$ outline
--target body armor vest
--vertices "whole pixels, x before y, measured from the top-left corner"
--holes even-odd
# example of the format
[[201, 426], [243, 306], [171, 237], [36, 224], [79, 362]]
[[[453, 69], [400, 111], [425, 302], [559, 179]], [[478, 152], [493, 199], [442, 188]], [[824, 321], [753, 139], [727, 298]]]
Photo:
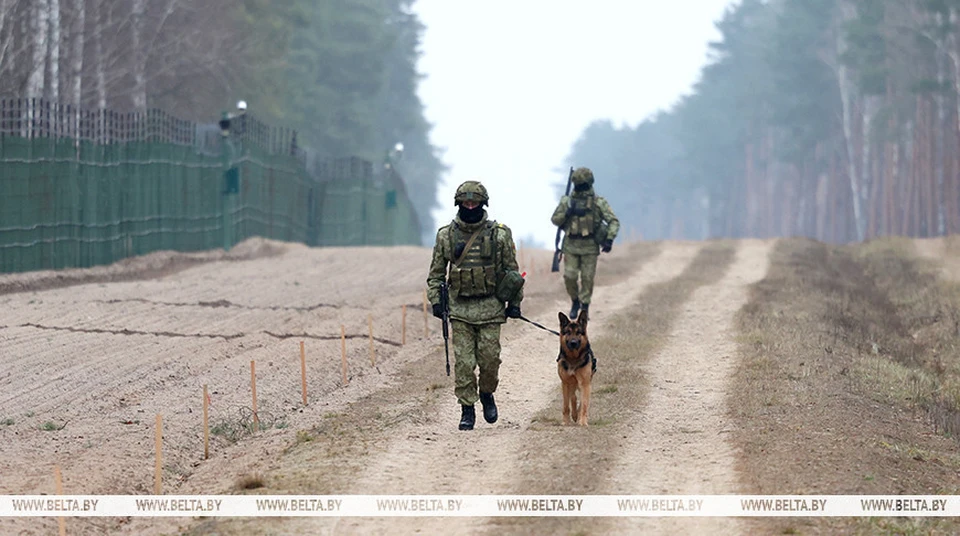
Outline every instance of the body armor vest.
[[582, 216], [571, 216], [568, 222], [566, 233], [570, 236], [578, 238], [584, 238], [593, 237], [596, 231], [595, 227], [599, 219], [595, 215], [595, 199], [593, 194], [585, 198], [571, 197], [570, 200], [571, 207], [576, 208], [586, 208], [586, 213]]
[[496, 257], [497, 247], [495, 222], [489, 221], [479, 231], [478, 235], [471, 245], [469, 249], [465, 251], [459, 264], [455, 264], [457, 260], [456, 254], [459, 244], [466, 244], [472, 234], [460, 230], [456, 224], [451, 224], [449, 233], [450, 241], [451, 263], [449, 275], [452, 295], [460, 297], [476, 298], [490, 296], [495, 293], [497, 285]]

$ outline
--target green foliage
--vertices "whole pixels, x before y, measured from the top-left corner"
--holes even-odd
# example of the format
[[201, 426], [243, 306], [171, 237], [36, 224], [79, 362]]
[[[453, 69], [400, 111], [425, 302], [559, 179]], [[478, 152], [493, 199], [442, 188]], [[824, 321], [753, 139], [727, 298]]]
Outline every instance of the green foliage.
[[[693, 207], [698, 192], [708, 194], [712, 211], [726, 211], [725, 218], [737, 219], [744, 212], [747, 169], [769, 182], [813, 179], [827, 170], [831, 158], [844, 174], [848, 148], [845, 136], [851, 136], [858, 173], [864, 173], [861, 159], [882, 154], [881, 142], [900, 143], [902, 154], [908, 154], [919, 93], [951, 103], [955, 73], [947, 52], [960, 50], [955, 20], [960, 12], [960, 0], [916, 0], [907, 3], [890, 0], [743, 0], [729, 9], [716, 24], [722, 38], [710, 45], [710, 60], [692, 91], [669, 109], [635, 127], [614, 128], [608, 123], [594, 123], [584, 130], [567, 159], [572, 164], [592, 167], [596, 171], [598, 190], [616, 202], [645, 211], [679, 202]], [[853, 85], [846, 124], [840, 89], [841, 74]], [[629, 227], [631, 213], [618, 211]], [[863, 149], [861, 139], [866, 139], [872, 152]], [[811, 191], [810, 185], [796, 185], [798, 190]], [[768, 185], [754, 183], [749, 186], [766, 190]], [[645, 237], [657, 233], [641, 229]], [[869, 124], [862, 123], [869, 111]]]
[[878, 0], [856, 0], [857, 17], [847, 22], [843, 28], [848, 48], [840, 59], [858, 73], [858, 86], [864, 95], [878, 95], [885, 91], [888, 72], [886, 61], [887, 55], [886, 49], [887, 41], [883, 35], [884, 29], [883, 25], [886, 2]]
[[420, 76], [417, 72], [418, 48], [423, 26], [410, 8], [414, 0], [345, 0], [274, 2], [263, 0], [244, 0], [238, 23], [244, 26], [253, 46], [245, 70], [247, 80], [233, 97], [246, 99], [252, 109], [269, 122], [293, 127], [301, 134], [300, 145], [314, 150], [319, 158], [359, 156], [378, 163], [383, 161], [387, 150], [399, 142], [404, 144], [404, 157], [396, 166], [418, 211], [421, 227], [429, 230], [433, 225], [429, 212], [436, 204], [436, 187], [445, 168], [429, 139], [430, 124], [425, 120], [423, 106], [416, 92]]

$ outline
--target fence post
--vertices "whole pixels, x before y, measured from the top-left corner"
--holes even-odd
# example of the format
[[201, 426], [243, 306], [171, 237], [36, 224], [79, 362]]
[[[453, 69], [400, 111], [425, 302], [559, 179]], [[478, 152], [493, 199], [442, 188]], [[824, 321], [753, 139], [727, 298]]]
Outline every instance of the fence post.
[[235, 241], [235, 233], [233, 213], [236, 209], [236, 201], [235, 194], [239, 192], [239, 168], [232, 165], [233, 145], [230, 135], [230, 128], [231, 118], [229, 112], [223, 112], [220, 123], [222, 139], [221, 154], [224, 178], [222, 195], [223, 199], [222, 219], [224, 250], [229, 251]]

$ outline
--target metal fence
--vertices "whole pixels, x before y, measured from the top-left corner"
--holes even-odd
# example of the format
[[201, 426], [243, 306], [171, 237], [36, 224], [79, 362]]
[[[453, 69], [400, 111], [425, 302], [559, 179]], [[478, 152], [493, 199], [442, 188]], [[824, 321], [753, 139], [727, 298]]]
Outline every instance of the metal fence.
[[0, 100], [0, 273], [98, 265], [158, 250], [187, 251], [228, 247], [253, 235], [314, 245], [384, 245], [421, 243], [419, 224], [400, 177], [391, 171], [375, 174], [371, 163], [355, 157], [318, 163], [315, 173], [306, 172], [304, 152], [297, 144], [296, 131], [268, 126], [247, 114], [233, 120], [227, 137], [217, 125], [189, 122], [155, 109], [140, 114], [81, 110], [37, 99]]

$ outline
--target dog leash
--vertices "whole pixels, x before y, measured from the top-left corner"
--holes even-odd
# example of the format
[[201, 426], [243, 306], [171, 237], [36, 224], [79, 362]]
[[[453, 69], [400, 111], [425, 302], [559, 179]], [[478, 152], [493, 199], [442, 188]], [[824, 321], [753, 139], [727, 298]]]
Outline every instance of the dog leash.
[[529, 323], [543, 330], [555, 335], [559, 336], [560, 333], [551, 329], [547, 328], [544, 326], [521, 315], [518, 318]]

